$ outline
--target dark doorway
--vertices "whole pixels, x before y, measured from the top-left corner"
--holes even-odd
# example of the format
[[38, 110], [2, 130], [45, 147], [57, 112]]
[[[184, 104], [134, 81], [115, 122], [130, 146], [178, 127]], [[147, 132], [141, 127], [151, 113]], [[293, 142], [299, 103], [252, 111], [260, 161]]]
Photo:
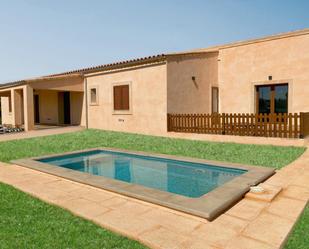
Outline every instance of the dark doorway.
[[58, 95], [58, 106], [59, 120], [59, 124], [71, 124], [70, 101], [70, 92], [59, 92]]
[[40, 123], [39, 107], [39, 95], [34, 95], [34, 116], [35, 122], [36, 124]]
[[69, 124], [71, 123], [70, 110], [70, 92], [64, 92], [63, 95], [64, 111], [64, 124]]

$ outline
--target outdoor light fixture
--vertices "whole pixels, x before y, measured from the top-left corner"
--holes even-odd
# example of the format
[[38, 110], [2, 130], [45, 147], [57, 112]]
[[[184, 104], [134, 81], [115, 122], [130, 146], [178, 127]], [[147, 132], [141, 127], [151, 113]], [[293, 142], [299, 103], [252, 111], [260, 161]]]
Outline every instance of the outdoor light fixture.
[[192, 76], [192, 80], [195, 81], [196, 79], [196, 77], [194, 76]]

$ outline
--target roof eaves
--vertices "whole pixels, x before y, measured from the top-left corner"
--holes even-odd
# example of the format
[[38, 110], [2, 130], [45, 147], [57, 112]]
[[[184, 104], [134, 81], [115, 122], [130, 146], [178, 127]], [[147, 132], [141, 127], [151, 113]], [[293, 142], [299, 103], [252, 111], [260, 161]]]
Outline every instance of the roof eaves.
[[45, 76], [33, 78], [17, 81], [1, 84], [0, 85], [0, 89], [2, 89], [14, 87], [20, 86], [28, 83], [40, 81], [44, 81], [51, 80], [67, 78], [77, 77], [81, 77], [84, 75], [80, 74], [69, 74], [71, 75], [67, 75], [51, 76]]
[[26, 83], [24, 80], [18, 80], [20, 81], [15, 81], [2, 84], [0, 84], [0, 89], [11, 88], [9, 87], [14, 87], [22, 85]]
[[64, 72], [55, 74], [52, 74], [40, 77], [28, 79], [0, 84], [0, 89], [2, 89], [20, 85], [31, 82], [36, 81], [45, 80], [49, 80], [57, 78], [64, 78], [74, 76], [72, 77], [79, 76], [83, 77], [82, 76], [89, 73], [93, 73], [112, 69], [128, 67], [134, 65], [140, 65], [145, 63], [158, 61], [162, 61], [166, 59], [166, 55], [164, 54], [159, 54], [157, 55], [145, 57], [129, 60], [118, 62], [108, 64], [104, 64], [96, 66], [85, 68], [74, 70]]
[[46, 77], [52, 77], [56, 76], [67, 75], [76, 73], [85, 74], [93, 73], [116, 68], [128, 67], [133, 65], [142, 64], [154, 61], [165, 60], [166, 56], [165, 54], [160, 54], [158, 55], [157, 55], [145, 57], [129, 60], [122, 61], [113, 63], [105, 64], [100, 65], [91, 67], [74, 70], [56, 74], [49, 75]]

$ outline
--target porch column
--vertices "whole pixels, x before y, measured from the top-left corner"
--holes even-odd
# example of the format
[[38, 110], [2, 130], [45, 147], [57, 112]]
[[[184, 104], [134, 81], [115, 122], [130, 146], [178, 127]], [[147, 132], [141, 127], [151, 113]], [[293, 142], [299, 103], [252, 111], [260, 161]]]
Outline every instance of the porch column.
[[15, 98], [14, 94], [15, 96], [14, 91], [14, 89], [11, 89], [10, 92], [10, 96], [8, 102], [9, 100], [9, 109], [11, 109], [10, 114], [11, 112], [11, 125], [14, 126], [15, 126], [15, 103], [14, 96]]
[[33, 88], [27, 85], [25, 85], [23, 90], [24, 98], [24, 125], [25, 131], [33, 130], [34, 128], [34, 113], [33, 94]]
[[23, 112], [22, 93], [22, 89], [13, 89], [15, 90], [11, 90], [12, 111], [12, 115], [13, 123], [14, 126], [21, 126], [23, 123]]

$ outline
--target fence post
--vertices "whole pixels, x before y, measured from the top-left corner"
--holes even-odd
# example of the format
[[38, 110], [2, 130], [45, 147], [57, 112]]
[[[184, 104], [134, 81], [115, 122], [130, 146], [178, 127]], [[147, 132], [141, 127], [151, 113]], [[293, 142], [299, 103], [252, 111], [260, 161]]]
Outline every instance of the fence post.
[[303, 112], [300, 112], [300, 133], [299, 137], [302, 138], [304, 138], [304, 116]]
[[224, 136], [225, 132], [225, 113], [222, 113], [222, 133]]
[[168, 132], [171, 131], [170, 122], [170, 114], [167, 114], [167, 130]]
[[304, 138], [309, 135], [309, 112], [303, 113], [305, 112], [301, 112], [300, 115], [300, 138]]

